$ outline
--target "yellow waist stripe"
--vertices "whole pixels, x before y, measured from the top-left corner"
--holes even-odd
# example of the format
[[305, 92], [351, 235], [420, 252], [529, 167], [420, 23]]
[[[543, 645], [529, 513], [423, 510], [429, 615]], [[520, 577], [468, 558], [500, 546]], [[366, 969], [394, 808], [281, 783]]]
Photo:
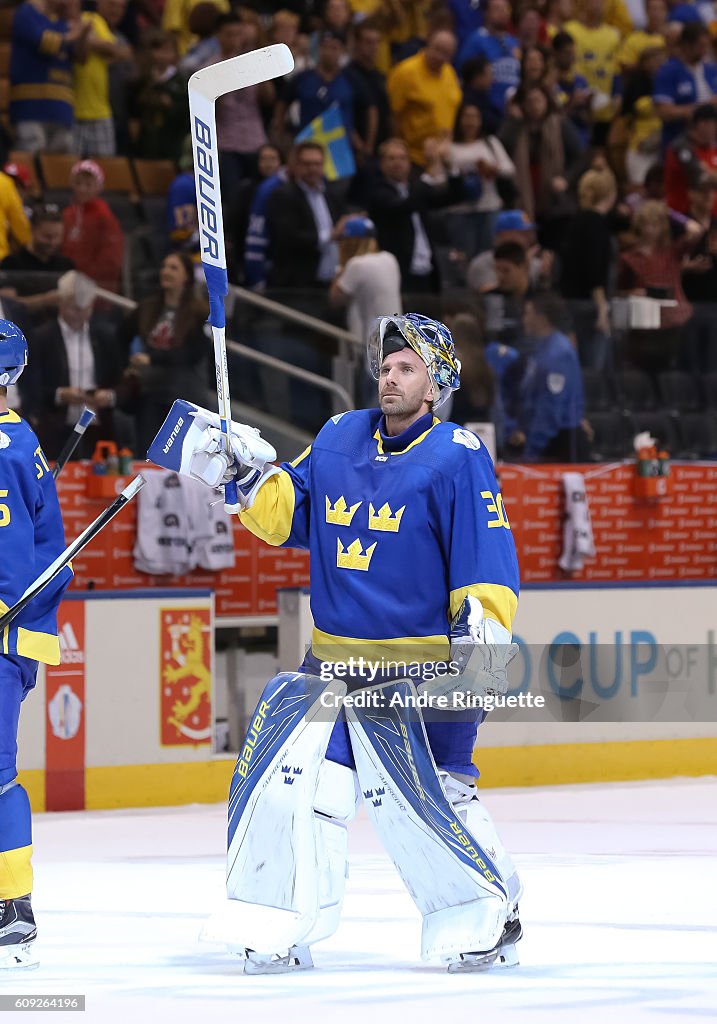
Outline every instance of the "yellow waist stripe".
[[367, 661], [380, 662], [398, 662], [402, 664], [413, 664], [448, 660], [450, 651], [449, 641], [446, 635], [389, 638], [380, 640], [355, 638], [331, 635], [315, 627], [312, 632], [312, 653], [318, 659], [328, 663], [343, 662], [361, 657]]
[[61, 664], [59, 638], [55, 635], [26, 629], [19, 626], [17, 633], [17, 654], [50, 665], [56, 665]]
[[10, 102], [29, 100], [37, 100], [56, 101], [65, 102], [74, 108], [74, 95], [71, 87], [47, 83], [42, 84], [15, 85], [10, 88]]
[[515, 593], [508, 587], [499, 584], [477, 583], [451, 591], [450, 598], [450, 620], [454, 618], [461, 606], [466, 596], [473, 596], [480, 600], [483, 607], [485, 616], [496, 620], [507, 629], [512, 631], [512, 622], [516, 612], [518, 599]]
[[7, 900], [27, 895], [32, 892], [33, 882], [33, 873], [31, 864], [32, 850], [32, 844], [24, 847], [0, 853], [0, 899]]

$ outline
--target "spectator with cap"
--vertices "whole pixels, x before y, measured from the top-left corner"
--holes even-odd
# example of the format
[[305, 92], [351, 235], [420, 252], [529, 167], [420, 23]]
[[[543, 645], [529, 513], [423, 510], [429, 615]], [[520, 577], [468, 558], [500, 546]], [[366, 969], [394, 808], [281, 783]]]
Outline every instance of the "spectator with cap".
[[29, 243], [4, 258], [0, 264], [1, 294], [19, 298], [26, 307], [39, 318], [56, 308], [58, 299], [57, 283], [61, 275], [75, 267], [72, 261], [61, 253], [64, 231], [62, 213], [57, 205], [47, 204], [34, 209], [31, 224], [31, 237]]
[[686, 130], [673, 140], [666, 150], [664, 174], [665, 199], [669, 208], [683, 214], [687, 214], [689, 202], [688, 191], [709, 181], [717, 184], [717, 106], [710, 104], [702, 104], [694, 111]]
[[547, 285], [550, 281], [554, 259], [553, 252], [541, 250], [537, 243], [536, 234], [536, 226], [523, 210], [504, 210], [498, 214], [495, 223], [495, 234], [492, 250], [478, 254], [469, 264], [466, 275], [468, 287], [473, 291], [480, 294], [493, 290], [498, 285], [495, 267], [494, 249], [505, 242], [516, 242], [528, 252], [530, 281], [534, 287]]
[[96, 11], [82, 13], [83, 24], [90, 25], [86, 40], [87, 55], [85, 60], [74, 63], [75, 118], [75, 149], [82, 156], [113, 156], [116, 151], [114, 123], [109, 90], [109, 66], [112, 62], [132, 59], [132, 50], [126, 42], [117, 39], [107, 20], [120, 21], [126, 7], [126, 0], [97, 0]]
[[72, 261], [76, 269], [93, 279], [100, 287], [117, 293], [120, 289], [124, 250], [124, 236], [121, 226], [105, 201], [100, 194], [104, 184], [104, 173], [98, 164], [91, 160], [82, 160], [74, 165], [70, 174], [70, 183], [73, 195], [71, 204], [63, 210], [64, 235], [62, 253]]
[[346, 218], [339, 236], [339, 263], [335, 277], [331, 285], [330, 296], [333, 302], [347, 307], [347, 327], [359, 340], [367, 337], [374, 319], [385, 314], [387, 310], [397, 314], [402, 313], [401, 294], [401, 276], [398, 262], [392, 253], [379, 249], [374, 222], [364, 216], [359, 215]]
[[424, 143], [431, 138], [448, 138], [453, 129], [456, 114], [461, 102], [460, 84], [451, 63], [455, 55], [457, 41], [452, 32], [440, 29], [430, 33], [423, 50], [393, 67], [388, 79], [388, 94], [397, 134], [407, 142], [412, 162], [422, 168], [426, 162]]
[[663, 123], [662, 140], [665, 147], [686, 129], [689, 121], [701, 104], [717, 102], [717, 63], [710, 59], [711, 43], [708, 28], [702, 22], [693, 22], [684, 25], [675, 53], [662, 66], [655, 77], [653, 97], [656, 113]]
[[346, 51], [346, 40], [342, 34], [334, 30], [324, 30], [319, 38], [318, 59], [315, 68], [307, 69], [282, 83], [273, 118], [273, 131], [279, 140], [283, 137], [287, 111], [296, 102], [298, 111], [297, 131], [302, 129], [333, 106], [338, 106], [344, 128], [353, 145], [356, 141], [354, 120], [356, 103], [370, 106], [368, 96], [363, 92], [357, 92], [357, 81], [351, 79], [343, 68], [343, 61]]
[[13, 245], [25, 245], [29, 243], [31, 235], [29, 220], [23, 207], [22, 199], [19, 193], [12, 175], [8, 173], [7, 167], [12, 167], [18, 174], [16, 165], [6, 165], [0, 176], [0, 260], [4, 259], [10, 252]]

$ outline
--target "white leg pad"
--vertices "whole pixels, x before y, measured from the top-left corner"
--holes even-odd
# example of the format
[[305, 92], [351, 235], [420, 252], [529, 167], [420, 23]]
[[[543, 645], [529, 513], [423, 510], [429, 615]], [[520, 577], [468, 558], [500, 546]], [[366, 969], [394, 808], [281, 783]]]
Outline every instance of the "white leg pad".
[[502, 843], [490, 814], [479, 798], [477, 788], [474, 784], [467, 784], [445, 772], [439, 770], [439, 775], [446, 794], [457, 814], [480, 845], [489, 855], [498, 868], [507, 888], [510, 911], [518, 902], [523, 892], [523, 888], [514, 861]]

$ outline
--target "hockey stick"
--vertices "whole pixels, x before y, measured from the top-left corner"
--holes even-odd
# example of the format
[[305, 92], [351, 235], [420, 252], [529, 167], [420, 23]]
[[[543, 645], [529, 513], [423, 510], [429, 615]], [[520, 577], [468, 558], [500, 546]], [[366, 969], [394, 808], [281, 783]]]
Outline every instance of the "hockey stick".
[[[227, 455], [234, 462], [230, 438], [231, 410], [225, 336], [225, 312], [224, 299], [228, 290], [215, 111], [215, 101], [224, 94], [257, 85], [289, 73], [294, 67], [293, 55], [285, 44], [277, 44], [225, 60], [195, 72], [189, 79], [188, 91], [200, 238], [200, 253], [209, 296], [211, 326], [213, 335], [218, 409]], [[225, 485], [225, 509], [229, 514], [240, 510], [236, 483], [231, 481]]]
[[61, 572], [63, 568], [87, 546], [128, 502], [136, 495], [145, 482], [143, 476], [137, 475], [118, 496], [43, 572], [27, 589], [22, 596], [0, 619], [0, 632], [9, 625], [40, 592]]
[[77, 447], [88, 426], [91, 425], [95, 418], [95, 412], [85, 405], [82, 411], [79, 418], [65, 444], [60, 454], [52, 471], [52, 476], [55, 481], [58, 478], [64, 467], [73, 454]]

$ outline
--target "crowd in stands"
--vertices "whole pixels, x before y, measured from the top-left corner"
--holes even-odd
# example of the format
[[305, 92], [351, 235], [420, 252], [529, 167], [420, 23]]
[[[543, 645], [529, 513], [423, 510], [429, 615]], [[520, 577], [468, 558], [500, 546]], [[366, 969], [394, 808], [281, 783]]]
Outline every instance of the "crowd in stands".
[[[31, 364], [18, 397], [52, 458], [83, 401], [97, 406], [101, 431], [143, 452], [175, 396], [207, 402], [213, 362], [201, 281], [187, 91], [188, 76], [200, 68], [273, 42], [288, 44], [296, 62], [291, 76], [225, 95], [216, 105], [227, 250], [231, 281], [366, 336], [374, 316], [410, 310], [438, 316], [452, 328], [463, 365], [463, 386], [447, 412], [460, 423], [493, 422], [503, 458], [576, 461], [627, 456], [633, 433], [648, 428], [678, 456], [715, 456], [717, 439], [717, 2], [667, 0], [317, 0], [6, 0], [0, 10], [0, 314], [21, 324], [31, 343]], [[234, 322], [235, 339], [327, 376], [335, 348], [297, 324], [257, 325]], [[320, 423], [319, 401], [273, 408], [271, 382], [255, 372], [251, 398], [311, 429]], [[362, 366], [356, 379], [356, 404], [373, 402], [372, 386]], [[107, 292], [133, 298], [136, 310], [119, 309]]]

